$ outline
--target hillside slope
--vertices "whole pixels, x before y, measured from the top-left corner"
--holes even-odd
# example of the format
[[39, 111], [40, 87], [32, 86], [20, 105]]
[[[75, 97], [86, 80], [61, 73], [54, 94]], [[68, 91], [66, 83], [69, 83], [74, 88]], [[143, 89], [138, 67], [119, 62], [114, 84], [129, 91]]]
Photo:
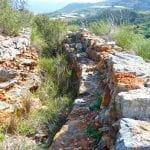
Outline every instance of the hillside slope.
[[62, 13], [80, 13], [82, 10], [82, 13], [90, 10], [93, 11], [93, 9], [115, 8], [127, 8], [140, 11], [149, 11], [150, 9], [150, 1], [146, 0], [105, 0], [105, 1], [94, 3], [71, 3], [66, 6], [63, 8], [59, 10], [52, 13], [48, 13], [49, 16], [56, 16]]

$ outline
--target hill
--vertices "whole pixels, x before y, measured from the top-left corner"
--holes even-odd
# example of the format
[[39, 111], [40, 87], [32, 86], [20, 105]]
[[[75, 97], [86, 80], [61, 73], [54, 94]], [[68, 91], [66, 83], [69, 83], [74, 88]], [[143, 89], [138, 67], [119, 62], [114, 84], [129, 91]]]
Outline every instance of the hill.
[[48, 13], [47, 15], [51, 17], [58, 17], [62, 15], [63, 14], [67, 14], [68, 16], [68, 12], [70, 14], [74, 13], [73, 14], [72, 16], [77, 17], [82, 16], [86, 16], [95, 12], [95, 10], [99, 10], [108, 8], [115, 9], [119, 9], [126, 8], [135, 10], [140, 11], [149, 11], [150, 9], [150, 1], [146, 0], [105, 0], [105, 1], [94, 3], [71, 3], [66, 6], [63, 8], [59, 10], [52, 13]]

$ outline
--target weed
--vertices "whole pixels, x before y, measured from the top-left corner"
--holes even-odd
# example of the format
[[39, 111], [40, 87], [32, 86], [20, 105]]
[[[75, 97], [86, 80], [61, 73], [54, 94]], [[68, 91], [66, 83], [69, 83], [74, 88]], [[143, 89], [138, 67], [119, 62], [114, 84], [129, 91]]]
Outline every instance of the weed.
[[7, 133], [14, 134], [16, 134], [17, 128], [17, 121], [16, 116], [12, 116], [9, 123], [7, 125]]
[[89, 106], [89, 109], [92, 111], [96, 111], [100, 110], [101, 105], [102, 101], [102, 97], [101, 94], [97, 93], [96, 92], [95, 99], [96, 97], [96, 102], [93, 104]]
[[5, 140], [5, 136], [4, 131], [5, 127], [3, 126], [1, 126], [0, 129], [0, 142], [3, 142]]
[[93, 145], [94, 144], [95, 144], [100, 140], [102, 136], [100, 132], [98, 131], [99, 130], [91, 126], [88, 126], [85, 130], [84, 132], [86, 136], [87, 136], [93, 139], [94, 141]]
[[23, 97], [23, 103], [22, 101], [24, 110], [24, 116], [27, 117], [28, 117], [29, 113], [30, 113], [32, 104], [31, 100], [31, 96], [29, 95], [27, 95]]
[[3, 142], [5, 139], [5, 135], [2, 133], [0, 133], [0, 142]]
[[21, 120], [17, 125], [17, 131], [19, 134], [27, 136], [27, 135], [31, 135], [35, 133], [35, 131], [32, 125], [33, 124], [30, 124], [27, 120], [25, 121], [26, 120]]
[[46, 49], [48, 47], [44, 40], [40, 34], [39, 32], [38, 34], [36, 27], [32, 27], [32, 30], [30, 38], [32, 46], [36, 47], [38, 49], [43, 50], [41, 49]]

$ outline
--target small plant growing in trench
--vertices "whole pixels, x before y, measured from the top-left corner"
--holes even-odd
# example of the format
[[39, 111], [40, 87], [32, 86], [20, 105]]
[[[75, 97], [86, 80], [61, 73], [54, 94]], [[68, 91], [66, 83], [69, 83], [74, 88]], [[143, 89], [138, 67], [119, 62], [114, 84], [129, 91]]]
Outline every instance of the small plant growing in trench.
[[89, 109], [92, 111], [96, 111], [100, 110], [101, 105], [102, 101], [102, 97], [101, 94], [97, 93], [96, 92], [95, 98], [96, 96], [96, 102], [93, 104], [89, 106]]
[[93, 139], [93, 144], [94, 144], [98, 143], [102, 136], [102, 135], [99, 131], [99, 130], [91, 126], [88, 126], [85, 130], [84, 132], [86, 136], [87, 136]]

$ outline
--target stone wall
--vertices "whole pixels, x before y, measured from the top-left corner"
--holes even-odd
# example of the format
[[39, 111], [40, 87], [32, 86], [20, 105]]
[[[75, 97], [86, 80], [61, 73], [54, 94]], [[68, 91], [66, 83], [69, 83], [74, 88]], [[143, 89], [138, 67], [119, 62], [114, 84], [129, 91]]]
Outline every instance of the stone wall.
[[[139, 56], [126, 52], [124, 52], [122, 48], [118, 47], [113, 41], [107, 41], [101, 37], [97, 37], [93, 35], [87, 31], [82, 31], [78, 33], [70, 33], [68, 36], [68, 40], [65, 46], [67, 52], [71, 53], [76, 53], [86, 52], [91, 59], [95, 61], [96, 67], [100, 74], [100, 84], [103, 90], [103, 98], [102, 103], [101, 110], [98, 117], [99, 121], [103, 123], [103, 127], [107, 127], [110, 129], [107, 131], [103, 133], [105, 133], [99, 143], [99, 149], [104, 149], [101, 147], [106, 147], [109, 149], [123, 150], [140, 149], [150, 149], [150, 100], [150, 63], [146, 62]], [[74, 41], [71, 40], [74, 39]]]
[[[16, 114], [20, 115], [26, 111], [25, 105], [26, 101], [30, 100], [34, 103], [34, 100], [30, 98], [32, 97], [32, 93], [39, 85], [40, 80], [39, 79], [37, 75], [37, 60], [38, 56], [36, 51], [34, 48], [30, 47], [30, 30], [24, 29], [20, 34], [19, 36], [15, 37], [8, 37], [1, 35], [0, 36], [0, 124], [3, 123], [9, 122], [10, 120], [13, 116], [13, 114]], [[36, 107], [37, 101], [36, 99], [35, 102], [34, 107]]]

